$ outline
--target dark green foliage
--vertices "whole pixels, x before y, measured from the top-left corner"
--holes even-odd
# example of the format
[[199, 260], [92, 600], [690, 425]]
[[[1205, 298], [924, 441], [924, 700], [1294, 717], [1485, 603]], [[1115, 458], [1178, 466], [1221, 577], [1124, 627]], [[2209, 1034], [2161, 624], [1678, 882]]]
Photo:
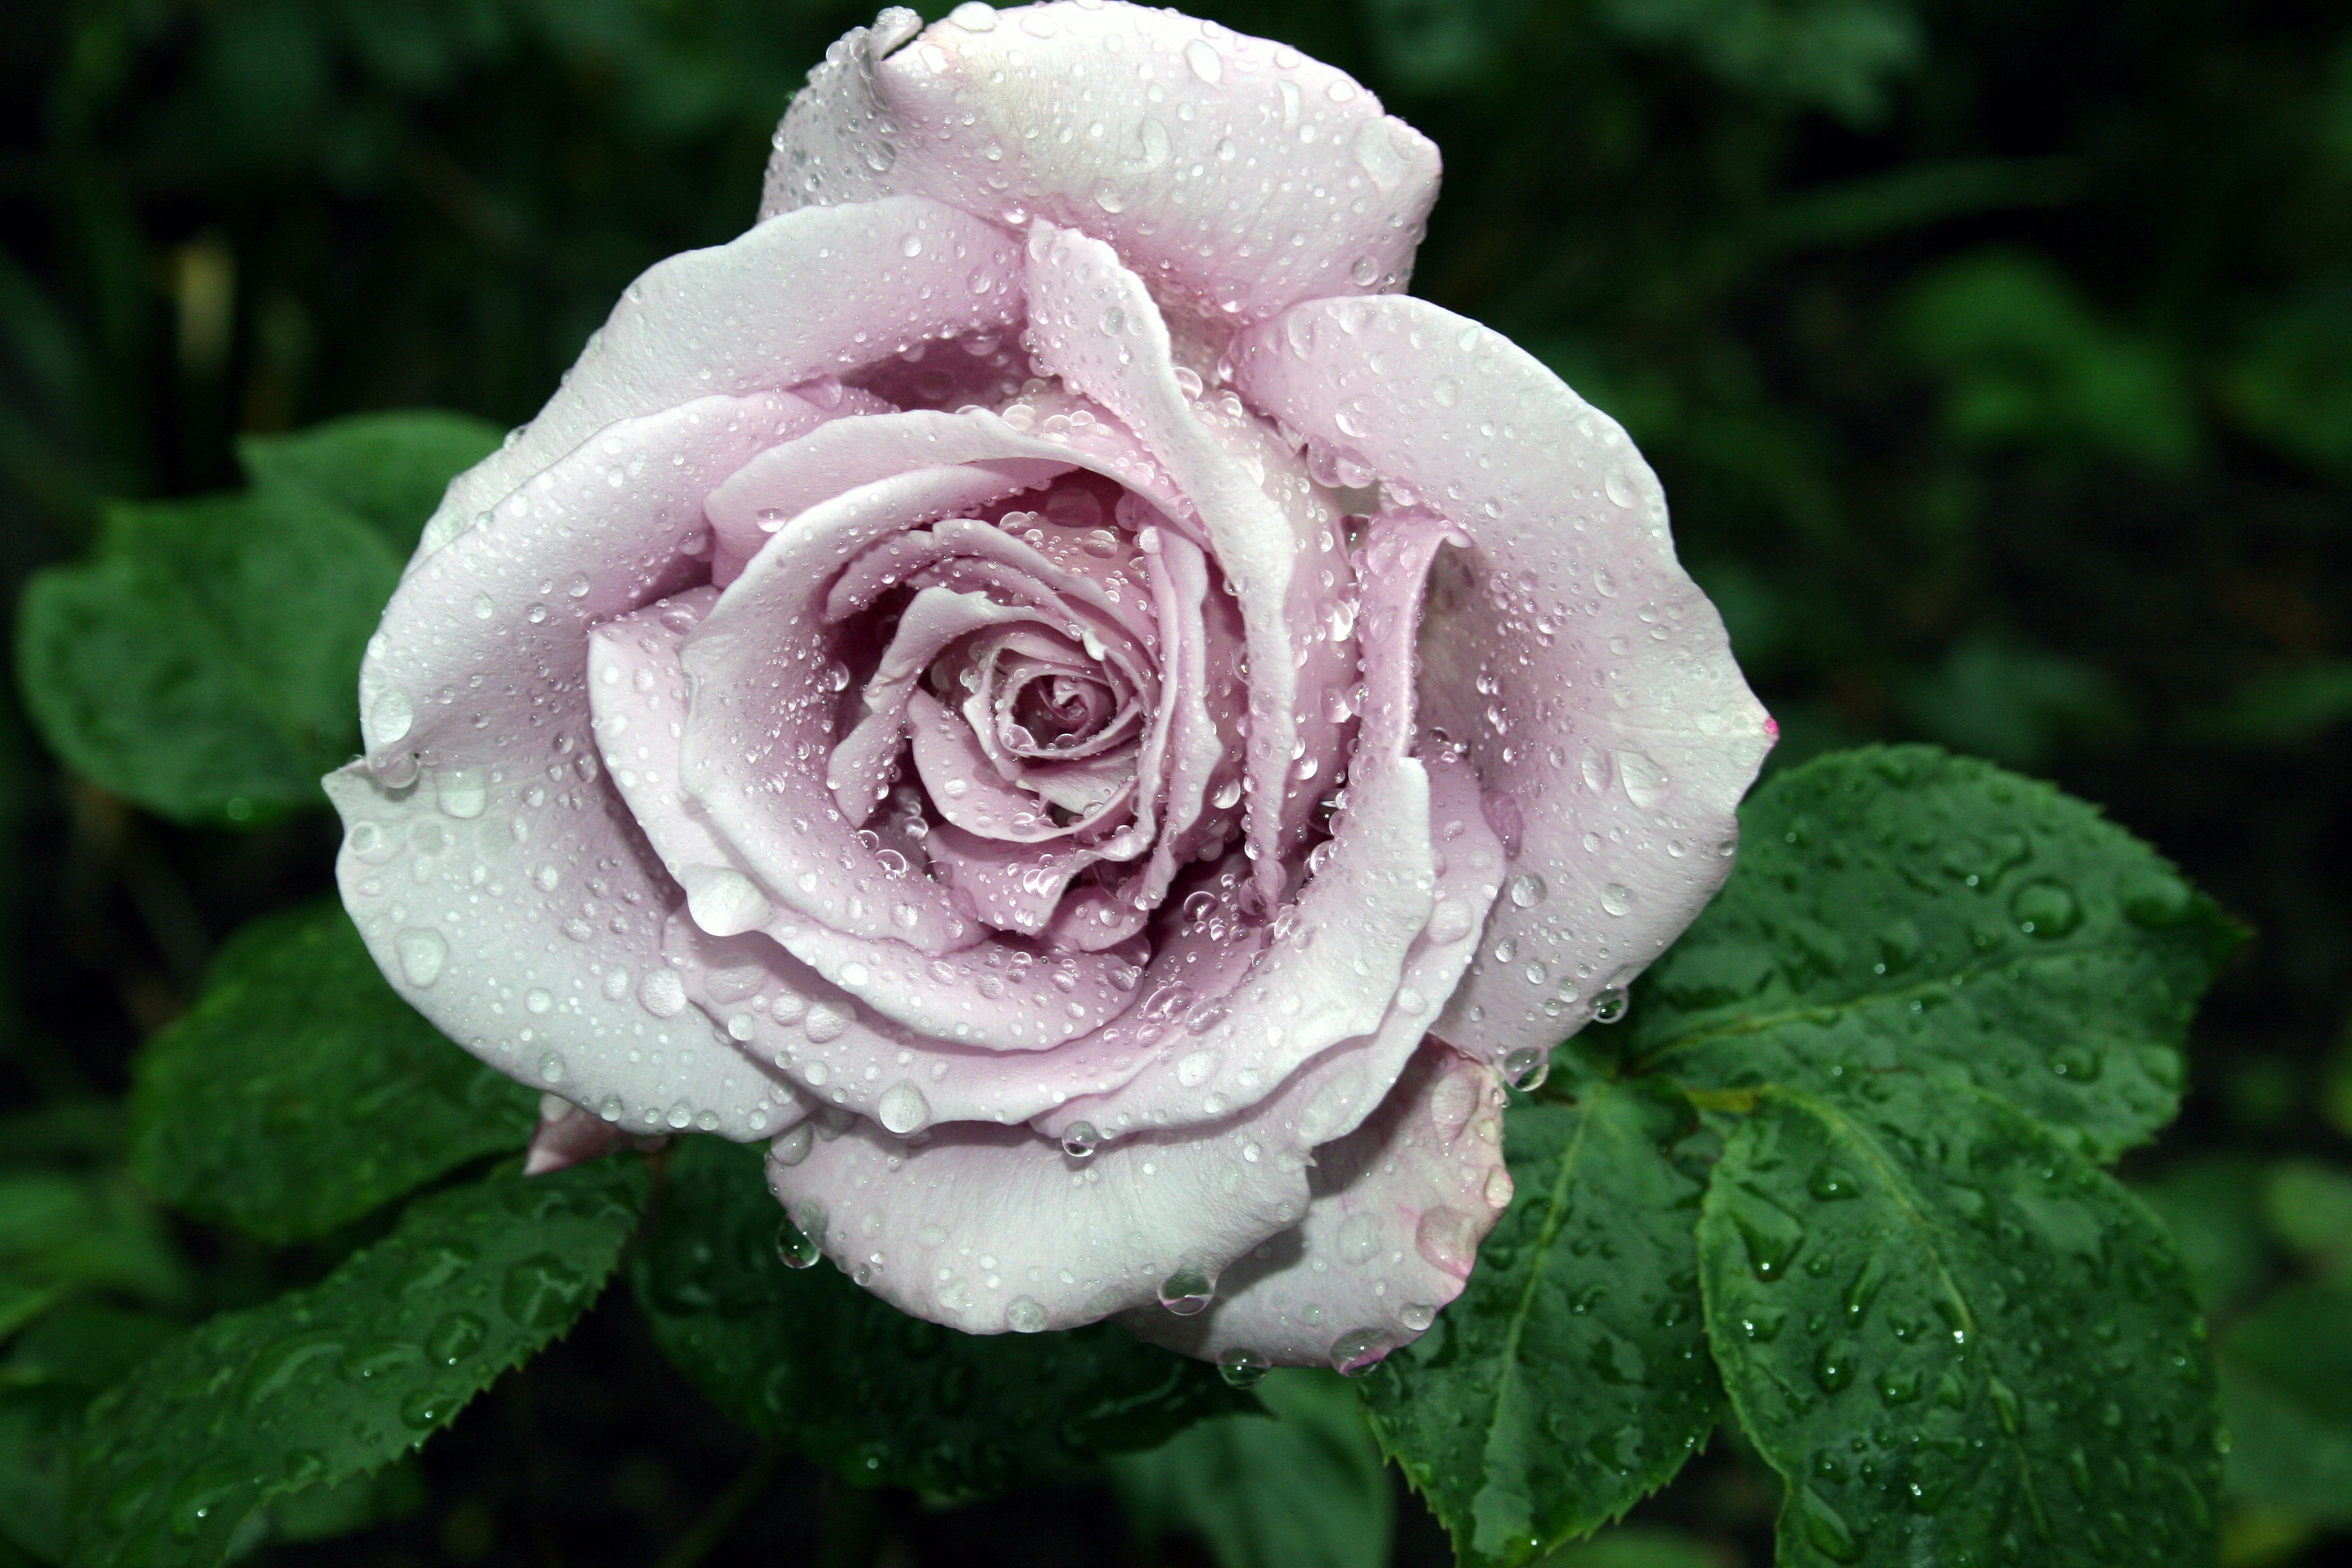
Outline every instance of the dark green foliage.
[[448, 1423], [474, 1394], [566, 1330], [599, 1294], [636, 1221], [647, 1185], [641, 1161], [627, 1156], [526, 1181], [511, 1176], [422, 1200], [389, 1237], [349, 1259], [319, 1285], [211, 1320], [146, 1363], [89, 1409], [76, 1457], [68, 1531], [76, 1568], [158, 1568], [222, 1563], [257, 1510], [281, 1497], [378, 1470]]
[[1732, 882], [1637, 988], [1625, 1046], [1628, 1061], [1711, 1089], [1777, 1083], [1821, 1088], [1886, 1069], [1946, 1062], [2104, 1160], [2145, 1139], [2174, 1115], [2184, 1078], [2182, 1045], [2197, 1003], [2242, 932], [2159, 856], [2078, 800], [1979, 762], [1913, 746], [1837, 754], [1769, 780], [1742, 809], [1742, 847]]
[[1842, 1095], [1770, 1088], [1727, 1145], [1711, 1183], [1699, 1231], [1709, 1333], [1743, 1426], [1788, 1482], [1777, 1561], [1785, 1568], [1821, 1563], [2031, 1564], [2035, 1568], [2120, 1562], [2176, 1568], [2209, 1552], [2221, 1471], [2212, 1374], [2184, 1268], [2163, 1228], [2120, 1187], [2003, 1101], [1929, 1074], [1897, 1071], [1864, 1078]]
[[1485, 1245], [1465, 1295], [1442, 1313], [1432, 1331], [1367, 1378], [1365, 1394], [1382, 1442], [1449, 1529], [1465, 1563], [1522, 1563], [1612, 1521], [1674, 1475], [1717, 1420], [1722, 1394], [1705, 1343], [1692, 1226], [1706, 1182], [1705, 1144], [1689, 1104], [1664, 1086], [1593, 1082], [1571, 1104], [1532, 1103], [1510, 1111], [1505, 1146], [1517, 1190], [1510, 1208]]
[[386, 984], [338, 902], [276, 915], [239, 933], [216, 963], [198, 1006], [148, 1043], [135, 1062], [132, 1165], [149, 1189], [187, 1212], [277, 1243], [318, 1237], [478, 1155], [521, 1147], [536, 1120], [536, 1096], [446, 1041]]
[[498, 445], [494, 428], [464, 416], [429, 412], [354, 416], [296, 436], [247, 439], [240, 450], [255, 486], [248, 493], [111, 509], [93, 557], [75, 566], [50, 568], [28, 586], [18, 626], [18, 664], [27, 707], [65, 761], [96, 783], [162, 814], [186, 821], [244, 822], [322, 803], [316, 781], [356, 749], [355, 691], [360, 654], [446, 481]]
[[656, 1219], [632, 1268], [637, 1296], [665, 1352], [730, 1415], [864, 1484], [908, 1487], [947, 1498], [974, 1495], [1060, 1475], [1105, 1455], [1153, 1447], [1200, 1417], [1255, 1407], [1255, 1400], [1225, 1386], [1207, 1364], [1142, 1344], [1108, 1322], [1063, 1334], [971, 1336], [905, 1316], [824, 1264], [795, 1272], [779, 1258], [779, 1230], [788, 1223], [763, 1182], [758, 1152], [705, 1138], [684, 1140], [669, 1162]]
[[396, 558], [379, 534], [351, 514], [293, 490], [263, 489], [248, 494], [117, 507], [109, 512], [96, 554], [85, 563], [46, 571], [26, 590], [18, 624], [17, 656], [26, 704], [64, 761], [97, 784], [167, 816], [186, 820], [242, 821], [320, 802], [318, 779], [356, 750], [356, 682], [361, 652], [397, 578]]
[[1190, 1426], [1153, 1451], [1114, 1457], [1108, 1467], [1131, 1521], [1145, 1539], [1191, 1532], [1207, 1542], [1219, 1568], [1382, 1568], [1390, 1560], [1394, 1513], [1388, 1476], [1355, 1394], [1334, 1374], [1320, 1369], [1287, 1369], [1273, 1372], [1255, 1388], [1267, 1413], [1223, 1415]]
[[378, 530], [397, 558], [404, 562], [450, 478], [478, 462], [498, 447], [503, 433], [486, 421], [447, 412], [427, 411], [349, 416], [289, 435], [247, 437], [238, 442], [240, 462], [257, 487], [302, 490], [364, 520]]

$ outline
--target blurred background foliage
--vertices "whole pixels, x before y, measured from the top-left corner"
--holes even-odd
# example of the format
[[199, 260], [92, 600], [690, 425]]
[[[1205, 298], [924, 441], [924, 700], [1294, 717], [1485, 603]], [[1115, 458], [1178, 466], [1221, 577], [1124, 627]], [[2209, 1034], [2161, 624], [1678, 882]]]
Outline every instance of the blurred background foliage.
[[[2224, 1559], [2234, 1567], [2329, 1561], [2352, 1527], [2352, 15], [2323, 0], [1194, 0], [1192, 8], [1340, 64], [1442, 143], [1449, 172], [1414, 289], [1512, 334], [1628, 426], [1665, 479], [1685, 557], [1723, 609], [1743, 663], [1786, 731], [1777, 764], [1865, 738], [1927, 738], [2053, 778], [2158, 845], [2260, 931], [2201, 1020], [2183, 1124], [2127, 1168], [2191, 1248], [2214, 1321], [2235, 1441]], [[0, 591], [92, 543], [105, 500], [185, 497], [236, 484], [237, 443], [357, 410], [433, 405], [515, 423], [530, 416], [630, 277], [667, 253], [727, 239], [749, 221], [773, 120], [827, 42], [867, 14], [827, 0], [13, 0], [0, 48]], [[31, 741], [10, 679], [0, 714], [0, 1472], [37, 1479], [78, 1402], [176, 1323], [320, 1273], [337, 1247], [275, 1250], [163, 1215], [125, 1174], [121, 1103], [132, 1047], [186, 1006], [218, 942], [241, 921], [324, 888], [334, 837], [320, 809], [228, 831], [166, 825], [72, 777]], [[604, 1310], [408, 1466], [276, 1520], [275, 1561], [336, 1563], [1243, 1563], [1285, 1519], [1216, 1478], [1286, 1466], [1340, 1486], [1353, 1436], [1302, 1437], [1262, 1466], [1244, 1438], [1205, 1436], [1149, 1466], [942, 1515], [772, 1461], [679, 1384], [625, 1315]], [[1591, 1568], [1761, 1564], [1773, 1500], [1769, 1475], [1726, 1436], [1631, 1528], [1561, 1559]], [[0, 1495], [0, 1565], [55, 1548], [36, 1504]], [[1396, 1517], [1397, 1561], [1440, 1562], [1442, 1539], [1409, 1498]], [[1379, 1561], [1386, 1531], [1340, 1531], [1350, 1563]]]

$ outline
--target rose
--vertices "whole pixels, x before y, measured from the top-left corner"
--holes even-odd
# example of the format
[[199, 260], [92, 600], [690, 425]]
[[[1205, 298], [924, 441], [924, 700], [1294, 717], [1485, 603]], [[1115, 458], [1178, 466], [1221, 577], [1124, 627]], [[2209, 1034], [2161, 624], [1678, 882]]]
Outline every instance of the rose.
[[1498, 1149], [1502, 1079], [1532, 1080], [1562, 1035], [1622, 1007], [1622, 985], [1688, 921], [1728, 870], [1736, 802], [1769, 741], [1712, 609], [1675, 562], [1656, 482], [1618, 428], [1501, 337], [1399, 290], [1436, 188], [1436, 151], [1336, 69], [1174, 14], [1084, 0], [1000, 13], [969, 4], [929, 30], [897, 8], [835, 45], [781, 126], [761, 223], [734, 243], [668, 259], [638, 280], [539, 417], [448, 489], [371, 647], [361, 680], [366, 755], [327, 781], [345, 824], [343, 896], [387, 976], [439, 1026], [487, 1062], [562, 1096], [533, 1149], [542, 1168], [652, 1130], [772, 1140], [771, 1181], [794, 1223], [868, 1287], [909, 1311], [973, 1331], [1037, 1331], [1126, 1312], [1139, 1331], [1231, 1366], [1378, 1360], [1456, 1294], [1511, 1185]]

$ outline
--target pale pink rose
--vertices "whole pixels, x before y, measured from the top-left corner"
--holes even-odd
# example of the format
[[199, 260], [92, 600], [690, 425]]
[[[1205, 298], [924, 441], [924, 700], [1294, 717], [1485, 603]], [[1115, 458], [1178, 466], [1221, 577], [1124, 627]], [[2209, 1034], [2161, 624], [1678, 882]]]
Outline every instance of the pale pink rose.
[[[1681, 931], [1728, 872], [1738, 801], [1769, 742], [1713, 609], [1675, 563], [1657, 482], [1615, 424], [1490, 330], [1400, 293], [1438, 184], [1437, 150], [1341, 73], [1283, 47], [1167, 12], [1081, 0], [999, 12], [972, 4], [929, 28], [898, 8], [835, 45], [779, 129], [761, 223], [730, 245], [669, 258], [635, 283], [541, 416], [448, 489], [371, 647], [362, 678], [366, 756], [327, 781], [344, 819], [343, 896], [392, 983], [481, 1058], [630, 1134], [695, 1129], [772, 1143], [771, 1181], [790, 1215], [860, 1282], [909, 1312], [976, 1332], [1068, 1327], [1118, 1313], [1149, 1336], [1229, 1363], [1369, 1363], [1419, 1333], [1461, 1287], [1511, 1186], [1500, 1155], [1501, 1083], [1528, 1074]], [[535, 1157], [543, 1168], [604, 1145], [584, 1116], [551, 1115]]]

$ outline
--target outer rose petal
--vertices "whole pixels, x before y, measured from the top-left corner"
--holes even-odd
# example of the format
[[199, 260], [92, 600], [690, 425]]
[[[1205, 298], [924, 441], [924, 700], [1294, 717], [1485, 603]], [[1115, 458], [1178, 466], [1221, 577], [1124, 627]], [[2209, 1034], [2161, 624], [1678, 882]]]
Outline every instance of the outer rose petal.
[[470, 527], [477, 516], [608, 425], [709, 396], [781, 388], [856, 366], [920, 341], [1004, 327], [1020, 316], [1018, 250], [999, 230], [961, 211], [913, 197], [854, 208], [813, 210], [760, 225], [729, 244], [668, 258], [634, 282], [544, 409], [500, 450], [456, 479], [424, 530], [418, 560]]
[[[761, 215], [913, 192], [1016, 226], [1033, 216], [1108, 237], [1170, 300], [1207, 319], [1260, 320], [1299, 300], [1402, 288], [1438, 184], [1438, 150], [1341, 72], [1286, 48], [1172, 13], [1113, 2], [1097, 6], [1056, 3], [999, 12], [965, 6], [908, 45], [919, 19], [897, 7], [836, 44], [778, 129]], [[1104, 134], [1036, 135], [1039, 125], [1096, 123]]]
[[[647, 1011], [634, 991], [659, 962], [660, 930], [677, 893], [596, 760], [585, 680], [589, 624], [664, 593], [697, 564], [685, 552], [702, 531], [698, 498], [757, 449], [817, 417], [795, 397], [773, 393], [745, 399], [706, 398], [616, 426], [571, 454], [500, 504], [496, 518], [412, 569], [395, 594], [362, 670], [368, 758], [326, 781], [347, 832], [337, 870], [345, 902], [387, 978], [440, 1029], [498, 1068], [624, 1120], [632, 1127], [710, 1124], [740, 1138], [777, 1126], [784, 1102], [777, 1079], [717, 1041], [700, 1019]], [[616, 489], [607, 479], [643, 460], [640, 480]]]
[[1259, 1365], [1333, 1363], [1354, 1370], [1417, 1338], [1465, 1287], [1479, 1245], [1510, 1199], [1510, 1178], [1503, 1163], [1497, 1078], [1433, 1037], [1424, 1042], [1377, 1112], [1349, 1136], [1318, 1149], [1307, 1219], [1245, 1255], [1219, 1282], [1218, 1299], [1196, 1317], [1178, 1317], [1155, 1308], [1137, 1309], [1123, 1319], [1141, 1337], [1206, 1360], [1244, 1359]]
[[[1675, 559], [1658, 484], [1620, 428], [1500, 334], [1416, 299], [1312, 302], [1234, 340], [1235, 382], [1250, 401], [1439, 510], [1475, 542], [1433, 584], [1422, 641], [1423, 719], [1465, 742], [1518, 873], [1489, 919], [1481, 955], [1436, 1027], [1440, 1035], [1492, 1063], [1521, 1048], [1542, 1051], [1590, 1018], [1596, 994], [1628, 982], [1686, 926], [1729, 873], [1738, 802], [1769, 746], [1773, 730], [1732, 659], [1719, 616]], [[1559, 994], [1528, 984], [1538, 963]], [[1508, 965], [1492, 956], [1505, 940], [1516, 945]]]

